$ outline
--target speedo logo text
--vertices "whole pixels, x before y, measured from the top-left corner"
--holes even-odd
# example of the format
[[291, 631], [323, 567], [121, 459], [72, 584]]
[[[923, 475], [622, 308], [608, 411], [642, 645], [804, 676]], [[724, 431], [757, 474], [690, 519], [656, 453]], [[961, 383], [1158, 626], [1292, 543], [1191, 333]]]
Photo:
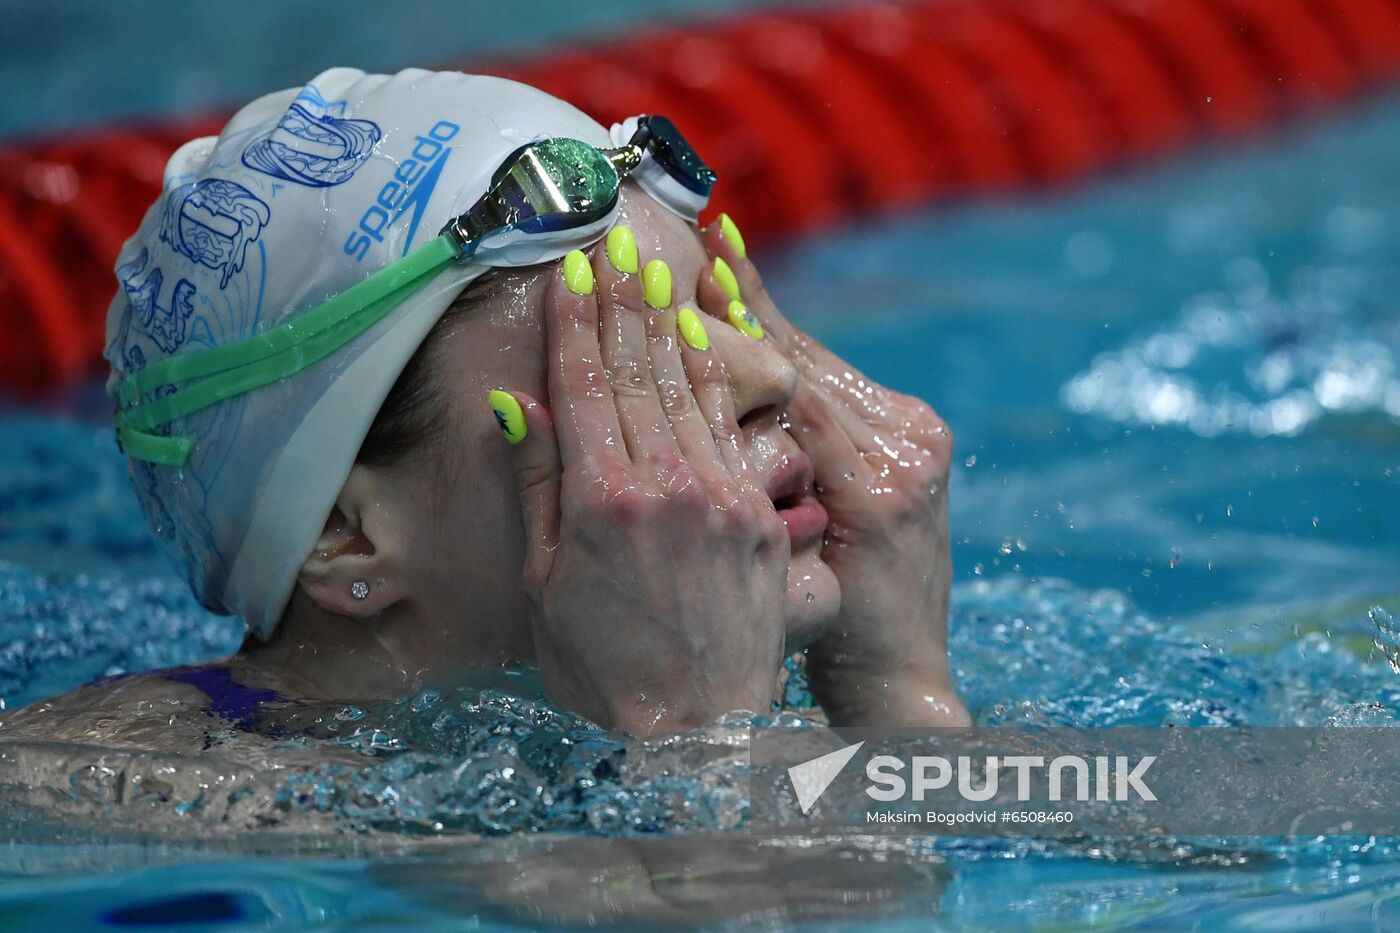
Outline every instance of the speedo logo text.
[[371, 249], [384, 241], [387, 232], [408, 213], [409, 221], [401, 255], [406, 255], [414, 240], [418, 226], [451, 150], [446, 144], [460, 132], [460, 125], [442, 119], [425, 133], [414, 137], [414, 146], [360, 217], [356, 229], [351, 232], [344, 245], [344, 253], [362, 262]]

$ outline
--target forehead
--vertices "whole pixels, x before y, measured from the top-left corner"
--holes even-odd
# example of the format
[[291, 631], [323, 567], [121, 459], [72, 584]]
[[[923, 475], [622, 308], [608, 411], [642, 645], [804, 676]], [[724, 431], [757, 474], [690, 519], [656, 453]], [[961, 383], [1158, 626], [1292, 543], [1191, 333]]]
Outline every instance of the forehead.
[[642, 265], [653, 259], [663, 259], [670, 267], [678, 301], [693, 300], [695, 280], [706, 258], [697, 227], [662, 206], [633, 183], [627, 180], [621, 190], [619, 224], [631, 227], [636, 238]]
[[[498, 269], [474, 291], [468, 313], [455, 316], [440, 339], [438, 356], [445, 371], [461, 378], [474, 377], [482, 380], [520, 378], [543, 366], [543, 300], [549, 276], [558, 275], [558, 262], [520, 268]], [[618, 223], [633, 230], [641, 265], [660, 258], [670, 266], [673, 285], [673, 306], [695, 303], [695, 286], [706, 257], [697, 227], [665, 208], [628, 180], [622, 187]], [[604, 261], [602, 239], [595, 246], [597, 261]]]

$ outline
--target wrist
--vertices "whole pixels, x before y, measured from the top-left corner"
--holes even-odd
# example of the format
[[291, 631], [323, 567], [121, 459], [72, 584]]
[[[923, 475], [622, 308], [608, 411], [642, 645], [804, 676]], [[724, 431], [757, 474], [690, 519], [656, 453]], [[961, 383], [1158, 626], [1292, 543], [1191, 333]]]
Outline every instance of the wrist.
[[852, 666], [837, 668], [809, 664], [808, 674], [811, 690], [835, 726], [904, 727], [912, 728], [965, 727], [972, 723], [967, 708], [951, 683], [945, 664], [906, 662], [881, 668]]

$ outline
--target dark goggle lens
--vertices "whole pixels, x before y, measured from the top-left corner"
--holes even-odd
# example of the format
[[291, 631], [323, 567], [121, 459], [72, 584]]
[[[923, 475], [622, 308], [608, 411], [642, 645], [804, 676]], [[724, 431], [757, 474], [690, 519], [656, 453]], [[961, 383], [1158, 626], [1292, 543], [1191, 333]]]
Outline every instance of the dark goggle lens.
[[640, 119], [637, 133], [633, 140], [633, 144], [649, 150], [653, 158], [673, 178], [690, 191], [707, 198], [717, 178], [716, 174], [707, 166], [668, 118], [657, 115], [649, 115]]

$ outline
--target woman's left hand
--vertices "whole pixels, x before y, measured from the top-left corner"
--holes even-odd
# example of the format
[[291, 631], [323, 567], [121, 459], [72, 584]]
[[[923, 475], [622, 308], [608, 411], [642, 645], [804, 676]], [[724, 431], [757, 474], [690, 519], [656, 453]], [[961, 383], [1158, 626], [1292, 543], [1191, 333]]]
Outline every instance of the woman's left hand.
[[762, 336], [793, 362], [801, 375], [800, 387], [788, 409], [789, 431], [814, 461], [819, 497], [831, 516], [823, 557], [838, 578], [842, 593], [841, 616], [808, 652], [808, 674], [814, 692], [836, 724], [894, 726], [965, 726], [971, 721], [948, 676], [946, 628], [951, 569], [947, 519], [947, 489], [953, 441], [948, 427], [927, 403], [876, 384], [787, 321], [768, 295], [732, 224], [721, 218], [702, 236], [712, 262], [701, 270], [697, 296], [704, 311], [742, 325], [744, 311], [734, 307], [735, 297], [761, 326]]

